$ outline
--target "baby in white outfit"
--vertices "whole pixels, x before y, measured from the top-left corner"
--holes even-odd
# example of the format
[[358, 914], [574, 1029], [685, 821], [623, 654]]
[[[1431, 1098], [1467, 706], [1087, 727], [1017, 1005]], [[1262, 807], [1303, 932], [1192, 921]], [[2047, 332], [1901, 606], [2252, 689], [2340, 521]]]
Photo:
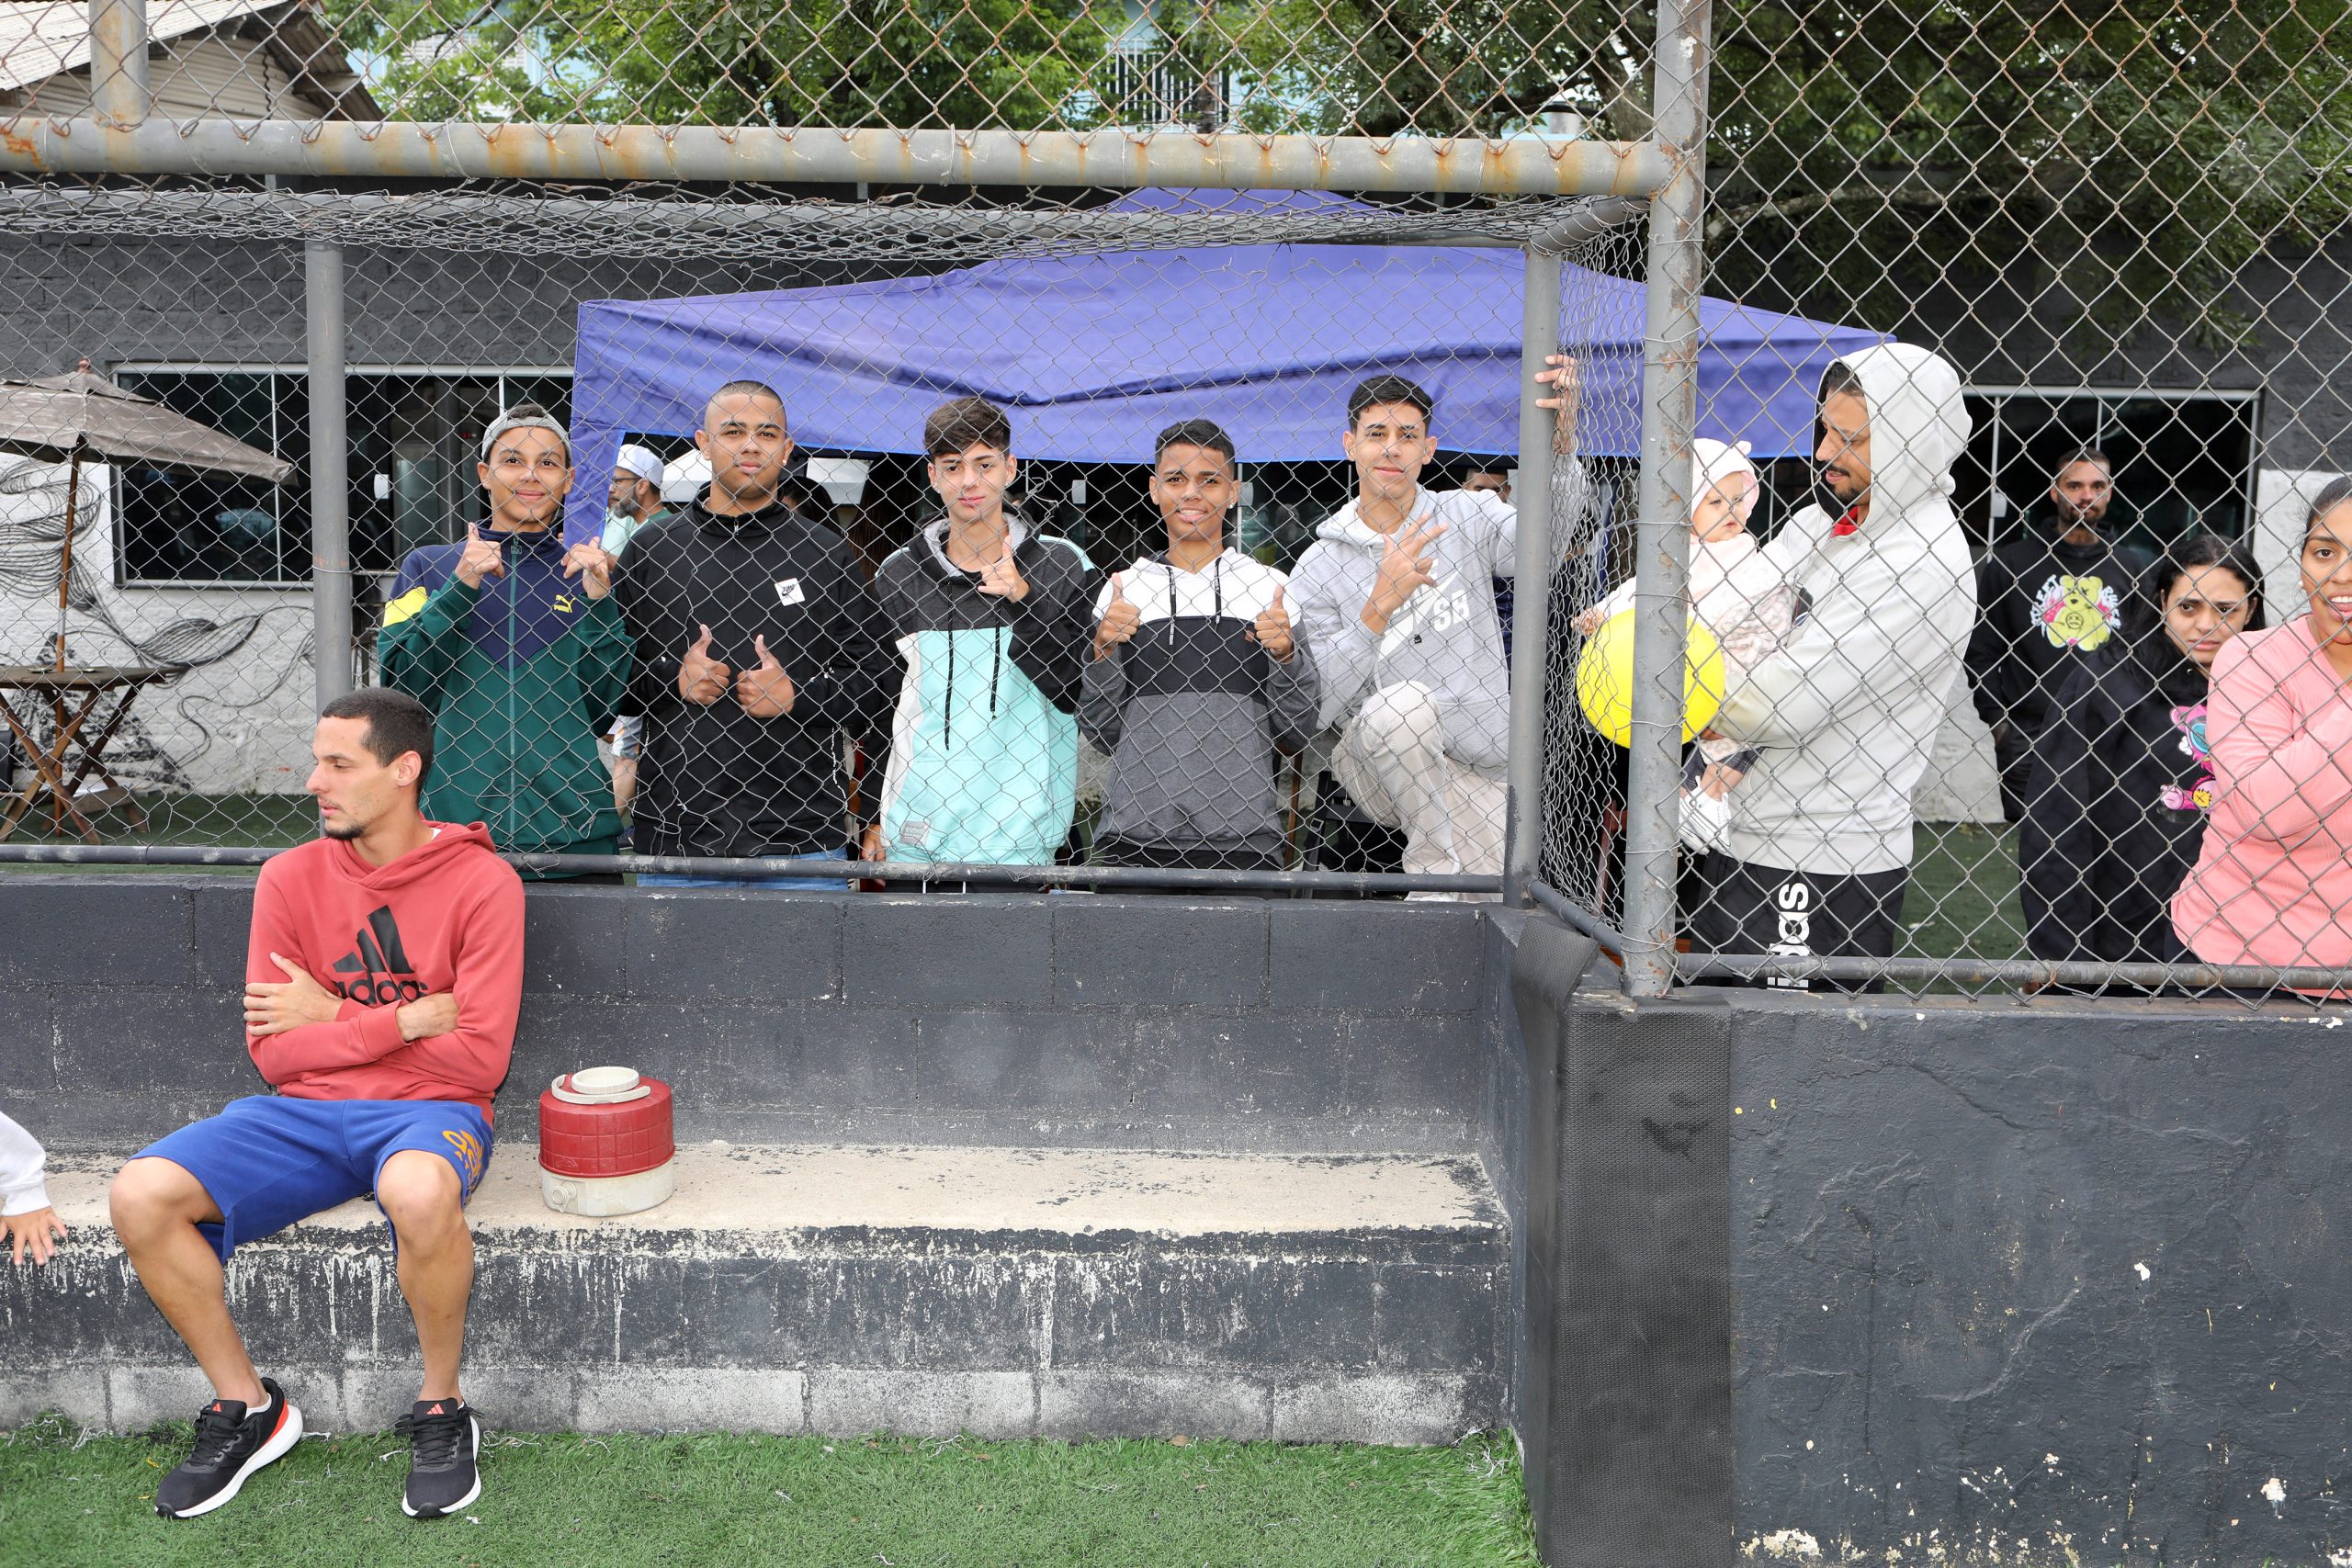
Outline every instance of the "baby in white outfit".
[[[1760, 480], [1749, 458], [1749, 443], [1731, 445], [1703, 437], [1693, 439], [1694, 504], [1688, 581], [1693, 616], [1714, 636], [1724, 660], [1724, 690], [1736, 686], [1744, 671], [1777, 650], [1793, 626], [1798, 611], [1798, 593], [1746, 528], [1760, 498]], [[1684, 838], [1698, 847], [1707, 847], [1718, 838], [1725, 812], [1724, 798], [1752, 761], [1752, 751], [1735, 741], [1702, 735], [1690, 773]], [[1577, 630], [1589, 637], [1610, 618], [1634, 606], [1634, 583], [1630, 579], [1577, 618]]]

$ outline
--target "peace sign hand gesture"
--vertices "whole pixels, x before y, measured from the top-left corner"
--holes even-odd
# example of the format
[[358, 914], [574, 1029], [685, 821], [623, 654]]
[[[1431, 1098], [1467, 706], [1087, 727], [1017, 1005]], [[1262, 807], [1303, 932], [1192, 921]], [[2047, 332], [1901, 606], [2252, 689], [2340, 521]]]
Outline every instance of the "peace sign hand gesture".
[[1419, 588], [1434, 583], [1433, 557], [1435, 541], [1447, 532], [1447, 525], [1432, 521], [1404, 526], [1387, 537], [1377, 570], [1376, 583], [1362, 613], [1363, 622], [1374, 632], [1385, 632], [1388, 622]]

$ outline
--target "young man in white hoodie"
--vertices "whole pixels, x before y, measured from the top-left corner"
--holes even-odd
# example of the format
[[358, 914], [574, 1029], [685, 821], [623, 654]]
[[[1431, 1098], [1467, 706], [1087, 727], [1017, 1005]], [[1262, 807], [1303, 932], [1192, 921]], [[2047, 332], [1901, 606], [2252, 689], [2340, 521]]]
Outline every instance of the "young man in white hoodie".
[[1789, 521], [1764, 549], [1808, 608], [1776, 650], [1745, 670], [1729, 691], [1711, 732], [1757, 749], [1757, 761], [1730, 797], [1727, 851], [1709, 852], [1696, 869], [1702, 894], [1687, 922], [1696, 949], [1728, 953], [1888, 957], [1894, 953], [1912, 854], [1912, 792], [1927, 765], [1976, 614], [1972, 557], [1951, 503], [1952, 467], [1972, 430], [1956, 370], [1940, 357], [1917, 347], [1888, 344], [1863, 350], [1831, 364], [1821, 400], [1823, 482], [1840, 510], [1808, 507]]
[[1406, 833], [1406, 873], [1499, 874], [1503, 862], [1510, 697], [1493, 580], [1515, 577], [1516, 513], [1489, 491], [1423, 491], [1419, 474], [1434, 455], [1430, 397], [1405, 378], [1380, 375], [1351, 394], [1342, 448], [1358, 469], [1359, 496], [1322, 524], [1289, 581], [1300, 637], [1312, 654], [1321, 680], [1321, 727], [1340, 727], [1331, 771], [1373, 819]]

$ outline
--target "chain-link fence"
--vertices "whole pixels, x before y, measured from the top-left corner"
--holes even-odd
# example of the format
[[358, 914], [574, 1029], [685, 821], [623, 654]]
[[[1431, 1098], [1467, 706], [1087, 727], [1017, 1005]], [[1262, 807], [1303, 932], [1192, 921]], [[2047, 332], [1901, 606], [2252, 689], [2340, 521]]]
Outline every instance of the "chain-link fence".
[[[1722, 644], [1726, 695], [1692, 770], [1709, 781], [1683, 818], [1683, 974], [1726, 970], [1698, 954], [1844, 955], [1813, 984], [2136, 989], [2263, 975], [2191, 976], [2183, 964], [2344, 966], [2352, 957], [2342, 885], [2352, 832], [2331, 757], [2343, 675], [2328, 647], [2332, 523], [2306, 524], [2345, 457], [2346, 134], [2343, 8], [2258, 0], [2222, 6], [2122, 4], [2058, 11], [2001, 4], [1927, 14], [1895, 6], [1716, 8], [1707, 227], [1711, 292], [1885, 333], [1917, 352], [1856, 356], [1854, 396], [1825, 398], [1820, 458], [1730, 477], [1762, 496], [1748, 530], [1763, 549], [1692, 534], [1691, 608]], [[1781, 623], [1773, 593], [1791, 587], [1801, 617], [1774, 656], [1739, 643]]]
[[[300, 790], [319, 472], [343, 464], [355, 678], [417, 682], [455, 739], [444, 778], [510, 847], [752, 853], [1192, 868], [1409, 873], [1391, 888], [1484, 892], [1503, 869], [1510, 793], [1542, 802], [1537, 896], [1608, 935], [1639, 987], [1757, 972], [1832, 985], [2162, 987], [2201, 962], [2335, 968], [2342, 846], [2322, 652], [2287, 670], [2332, 612], [2306, 514], [2343, 460], [2346, 167], [2342, 7], [2298, 0], [2076, 7], [1723, 5], [1706, 12], [1493, 4], [852, 6], [757, 18], [721, 0], [377, 5], [55, 3], [0, 17], [7, 370], [54, 376], [76, 362], [297, 467], [285, 484], [119, 461], [81, 468], [65, 632], [75, 666], [105, 660], [116, 686], [11, 694], [25, 835], [201, 845], [286, 843], [314, 825]], [[751, 513], [695, 511], [709, 395], [739, 378], [775, 388], [796, 447], [773, 485], [832, 556], [725, 558]], [[29, 455], [0, 484], [0, 572], [17, 671], [53, 664], [67, 468]], [[480, 442], [519, 402], [561, 423], [569, 501], [503, 491]], [[341, 285], [344, 431], [314, 464], [317, 288], [302, 245], [332, 247]], [[1565, 348], [1576, 407], [1537, 485], [1530, 354]], [[930, 416], [964, 396], [1004, 411], [1003, 440], [932, 453]], [[612, 628], [601, 676], [541, 668], [571, 615]], [[1410, 381], [1379, 430], [1354, 457], [1349, 394], [1382, 375]], [[1542, 547], [1534, 599], [1496, 491], [1510, 483]], [[402, 646], [450, 636], [456, 664], [404, 676]], [[1555, 325], [1525, 287], [1564, 255]], [[972, 449], [1011, 457], [964, 496]], [[2263, 693], [2222, 696], [2262, 649]], [[857, 613], [813, 612], [820, 575]], [[536, 739], [515, 704], [561, 711]]]
[[[453, 186], [413, 197], [46, 181], [8, 193], [6, 243], [42, 301], [19, 320], [18, 364], [90, 353], [111, 382], [297, 466], [288, 483], [131, 460], [82, 465], [63, 663], [119, 677], [92, 711], [125, 716], [103, 747], [65, 746], [51, 690], [62, 539], [63, 464], [24, 457], [7, 544], [25, 752], [101, 759], [62, 802], [24, 766], [17, 834], [180, 845], [283, 845], [315, 830], [306, 777], [313, 593], [304, 246], [340, 253], [352, 680], [411, 692], [439, 719], [427, 814], [482, 823], [513, 853], [854, 859], [958, 867], [1062, 866], [1390, 877], [1353, 887], [1490, 896], [1502, 869], [1525, 237], [1562, 219], [1561, 202], [1413, 203], [1267, 192], [841, 205], [745, 187], [557, 192], [541, 184]], [[1601, 423], [1629, 431], [1638, 393], [1638, 308], [1613, 378], [1583, 400]], [[1639, 283], [1576, 274], [1566, 295], [1639, 295]]]

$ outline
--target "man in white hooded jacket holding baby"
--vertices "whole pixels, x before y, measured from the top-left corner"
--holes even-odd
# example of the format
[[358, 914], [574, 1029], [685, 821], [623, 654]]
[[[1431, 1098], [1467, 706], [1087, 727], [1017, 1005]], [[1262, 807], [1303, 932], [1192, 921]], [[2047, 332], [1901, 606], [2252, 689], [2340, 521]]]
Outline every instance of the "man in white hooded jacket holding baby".
[[1699, 897], [1687, 920], [1694, 949], [1713, 953], [1886, 957], [1894, 954], [1912, 855], [1912, 794], [1928, 763], [1976, 615], [1973, 560], [1951, 503], [1951, 468], [1971, 434], [1957, 372], [1943, 359], [1918, 347], [1884, 344], [1834, 361], [1822, 381], [1822, 481], [1840, 508], [1806, 507], [1781, 528], [1763, 551], [1798, 593], [1803, 614], [1774, 651], [1737, 672], [1711, 732], [1757, 750], [1757, 759], [1729, 800], [1725, 849], [1707, 852], [1695, 869]]

